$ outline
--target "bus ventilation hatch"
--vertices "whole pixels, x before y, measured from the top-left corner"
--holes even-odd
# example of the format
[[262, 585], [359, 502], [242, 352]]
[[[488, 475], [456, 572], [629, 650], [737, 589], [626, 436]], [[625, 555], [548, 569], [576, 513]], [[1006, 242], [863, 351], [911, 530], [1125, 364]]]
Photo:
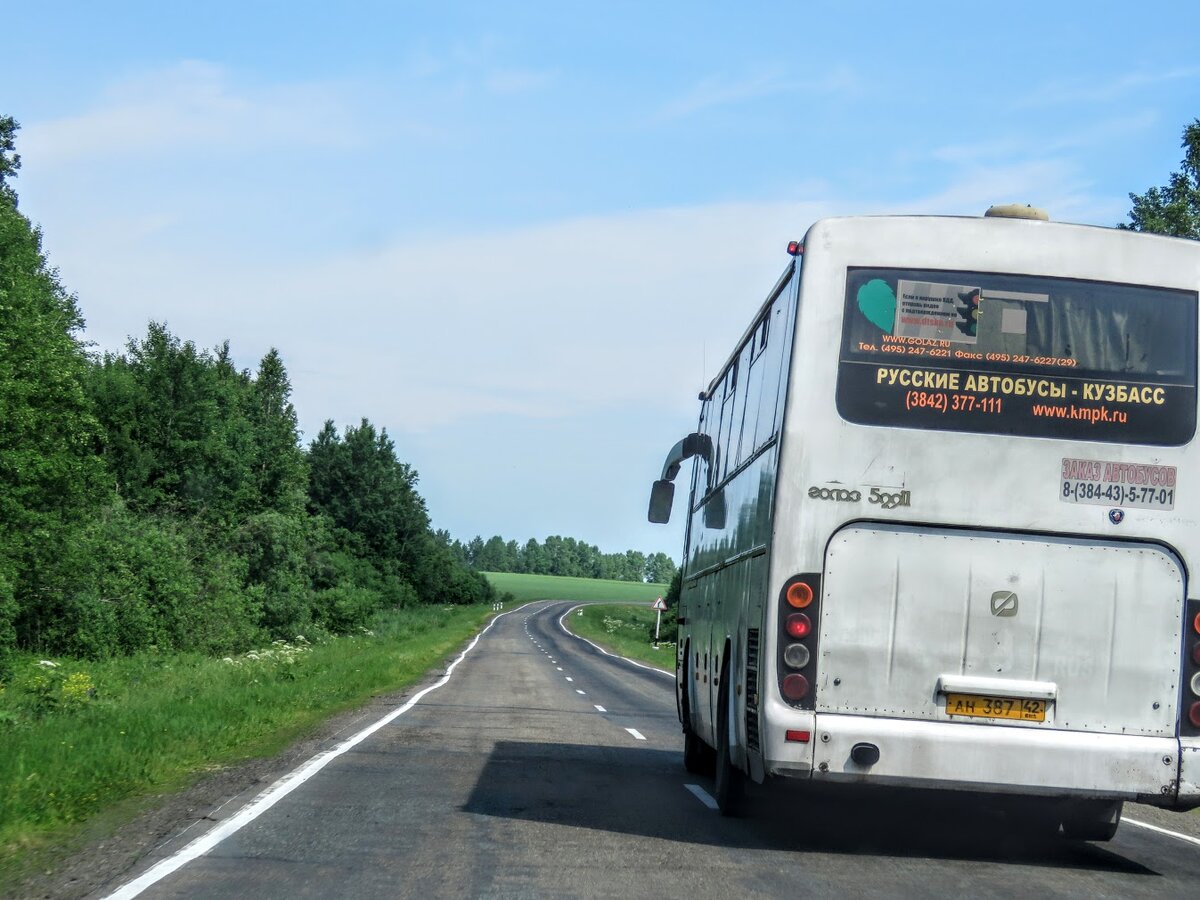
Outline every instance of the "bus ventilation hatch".
[[745, 728], [748, 749], [756, 752], [760, 751], [758, 708], [758, 683], [760, 632], [758, 628], [747, 630], [746, 701], [746, 717]]

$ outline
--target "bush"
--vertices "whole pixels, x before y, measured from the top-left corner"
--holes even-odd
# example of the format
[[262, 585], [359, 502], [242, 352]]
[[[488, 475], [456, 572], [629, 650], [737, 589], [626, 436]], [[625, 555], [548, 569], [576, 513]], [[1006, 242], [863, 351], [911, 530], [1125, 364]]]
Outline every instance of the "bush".
[[261, 605], [261, 625], [274, 637], [288, 637], [302, 631], [310, 621], [311, 583], [307, 572], [310, 537], [307, 517], [268, 511], [251, 517], [240, 527], [234, 545], [236, 552], [245, 560], [247, 585], [261, 587], [256, 596]]
[[373, 590], [352, 585], [340, 585], [317, 593], [314, 604], [319, 624], [333, 633], [346, 633], [358, 628], [365, 627], [370, 620], [383, 606], [383, 601], [379, 593]]

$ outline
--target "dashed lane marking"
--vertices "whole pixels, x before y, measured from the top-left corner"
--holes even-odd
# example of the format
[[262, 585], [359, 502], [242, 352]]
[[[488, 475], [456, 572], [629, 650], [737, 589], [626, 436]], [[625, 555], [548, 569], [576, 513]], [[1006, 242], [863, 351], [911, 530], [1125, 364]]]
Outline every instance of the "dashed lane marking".
[[625, 730], [633, 736], [636, 740], [643, 741], [647, 740], [645, 736], [640, 733], [637, 729], [631, 728], [625, 728]]
[[569, 676], [566, 676], [566, 681], [571, 682], [573, 682], [573, 678]]
[[602, 706], [598, 705], [594, 705], [595, 709], [601, 713], [605, 713], [608, 711]]
[[685, 784], [684, 787], [695, 796], [708, 808], [715, 811], [719, 809], [718, 805], [714, 798], [698, 784]]
[[576, 689], [576, 693], [581, 695], [585, 695], [584, 691], [580, 689]]

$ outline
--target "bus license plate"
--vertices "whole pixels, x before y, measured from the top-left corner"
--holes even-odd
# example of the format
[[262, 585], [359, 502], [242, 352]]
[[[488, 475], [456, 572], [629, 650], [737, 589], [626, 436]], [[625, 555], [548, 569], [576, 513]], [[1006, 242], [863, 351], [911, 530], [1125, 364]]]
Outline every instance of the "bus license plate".
[[993, 697], [966, 694], [948, 693], [946, 697], [946, 712], [952, 716], [977, 717], [1041, 722], [1045, 720], [1046, 708], [1046, 700]]

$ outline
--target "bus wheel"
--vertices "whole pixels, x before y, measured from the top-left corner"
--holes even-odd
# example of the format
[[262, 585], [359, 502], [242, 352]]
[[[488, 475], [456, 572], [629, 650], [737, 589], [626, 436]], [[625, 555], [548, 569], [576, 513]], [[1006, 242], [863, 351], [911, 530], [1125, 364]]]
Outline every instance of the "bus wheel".
[[729, 675], [728, 662], [722, 668], [718, 705], [718, 718], [716, 740], [715, 798], [720, 812], [723, 816], [736, 816], [740, 813], [745, 786], [745, 774], [732, 763], [730, 752], [730, 698], [728, 690]]
[[1091, 801], [1083, 801], [1072, 805], [1064, 815], [1062, 825], [1064, 835], [1067, 839], [1102, 842], [1112, 840], [1119, 826], [1123, 807], [1123, 802]]
[[690, 664], [685, 671], [682, 710], [682, 720], [684, 739], [684, 764], [686, 771], [693, 774], [713, 775], [715, 763], [715, 755], [712, 749], [699, 738], [692, 728], [690, 713], [690, 682], [685, 677], [690, 674]]

